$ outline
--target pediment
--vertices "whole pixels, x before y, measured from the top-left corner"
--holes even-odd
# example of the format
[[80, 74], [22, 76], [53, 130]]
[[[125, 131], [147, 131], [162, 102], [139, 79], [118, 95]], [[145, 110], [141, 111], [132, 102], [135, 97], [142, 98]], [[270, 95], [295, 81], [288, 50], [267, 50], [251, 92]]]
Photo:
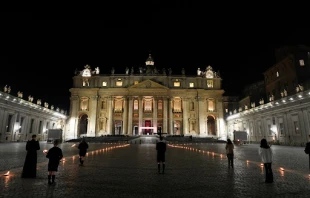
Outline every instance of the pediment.
[[130, 86], [129, 89], [143, 88], [143, 89], [147, 88], [145, 89], [169, 89], [169, 88], [151, 80], [147, 80], [143, 81], [135, 85]]

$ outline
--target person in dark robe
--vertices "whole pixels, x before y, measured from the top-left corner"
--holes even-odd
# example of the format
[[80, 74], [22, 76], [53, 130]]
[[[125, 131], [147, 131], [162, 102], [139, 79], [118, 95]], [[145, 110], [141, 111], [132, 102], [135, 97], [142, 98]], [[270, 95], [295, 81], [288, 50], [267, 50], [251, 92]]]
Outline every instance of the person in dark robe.
[[86, 142], [84, 138], [83, 138], [79, 145], [78, 144], [79, 154], [80, 166], [83, 166], [84, 162], [88, 147], [89, 147], [87, 142]]
[[58, 168], [60, 161], [63, 157], [62, 149], [58, 147], [59, 142], [56, 138], [56, 140], [54, 140], [54, 146], [47, 152], [46, 157], [47, 158], [49, 159], [48, 166], [48, 184], [51, 185], [55, 185], [56, 172], [58, 171]]
[[163, 140], [163, 138], [164, 137], [160, 136], [160, 141], [156, 143], [157, 156], [158, 172], [159, 174], [160, 172], [160, 166], [161, 168], [160, 164], [162, 164], [162, 173], [164, 173], [165, 169], [165, 156], [166, 148], [166, 144]]
[[40, 150], [40, 146], [38, 141], [36, 139], [36, 135], [32, 135], [32, 139], [26, 142], [26, 148], [27, 154], [25, 160], [21, 177], [24, 178], [34, 178], [36, 177], [37, 161], [37, 150]]

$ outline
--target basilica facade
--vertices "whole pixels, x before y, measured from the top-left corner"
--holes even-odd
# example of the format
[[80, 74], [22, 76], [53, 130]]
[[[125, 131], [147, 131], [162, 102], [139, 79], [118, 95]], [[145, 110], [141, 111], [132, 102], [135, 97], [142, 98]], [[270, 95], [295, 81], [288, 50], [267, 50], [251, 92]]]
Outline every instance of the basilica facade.
[[144, 135], [151, 135], [161, 133], [169, 135], [191, 136], [202, 137], [226, 138], [225, 126], [223, 116], [222, 96], [224, 92], [221, 86], [221, 78], [217, 72], [214, 72], [212, 67], [208, 66], [203, 70], [197, 69], [197, 74], [192, 76], [185, 75], [185, 69], [180, 69], [180, 75], [174, 75], [172, 69], [157, 69], [151, 54], [145, 61], [145, 66], [138, 68], [126, 68], [123, 74], [116, 74], [114, 68], [107, 74], [101, 74], [98, 67], [93, 69], [87, 64], [82, 71], [76, 71], [76, 75], [73, 78], [73, 86], [70, 90], [71, 95], [69, 116], [66, 127], [66, 140], [83, 136], [94, 137], [105, 135], [127, 135], [131, 136]]

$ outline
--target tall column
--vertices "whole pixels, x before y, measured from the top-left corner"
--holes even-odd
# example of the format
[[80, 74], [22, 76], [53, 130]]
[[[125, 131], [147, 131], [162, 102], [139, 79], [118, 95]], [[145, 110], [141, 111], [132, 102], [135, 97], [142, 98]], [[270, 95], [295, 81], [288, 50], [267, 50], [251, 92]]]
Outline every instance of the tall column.
[[205, 116], [205, 107], [203, 99], [204, 98], [198, 97], [198, 108], [199, 122], [199, 126], [198, 130], [199, 136], [203, 135], [207, 135], [208, 134], [206, 128], [207, 128], [206, 124], [207, 126], [207, 120]]
[[183, 134], [185, 135], [189, 133], [189, 127], [188, 122], [189, 124], [188, 117], [188, 111], [189, 111], [188, 107], [188, 103], [187, 99], [183, 98], [182, 97], [182, 102], [183, 110], [182, 108], [183, 116]]
[[70, 132], [66, 133], [66, 139], [72, 139], [77, 138], [78, 126], [78, 119], [79, 105], [79, 97], [77, 96], [71, 96], [70, 99], [70, 108], [71, 106], [70, 116], [72, 121], [71, 121], [69, 126]]
[[128, 126], [127, 127], [128, 119], [128, 112], [127, 101], [128, 103], [127, 99], [128, 100], [126, 96], [125, 96], [123, 100], [123, 110], [124, 108], [123, 116], [123, 123], [122, 130], [123, 132], [121, 133], [126, 134], [128, 134], [127, 128]]
[[163, 110], [163, 127], [162, 132], [168, 133], [168, 115], [167, 117], [168, 113], [169, 109], [168, 110], [167, 98], [163, 98], [163, 107], [164, 105]]
[[309, 119], [308, 114], [306, 109], [302, 109], [302, 116], [304, 124], [304, 130], [302, 130], [306, 133], [303, 134], [305, 138], [306, 141], [308, 141], [309, 134], [308, 133], [310, 130], [310, 125], [308, 121]]
[[128, 119], [127, 117], [128, 121], [128, 127], [127, 132], [128, 130], [127, 134], [129, 135], [132, 135], [133, 133], [132, 122], [133, 114], [132, 116], [133, 112], [132, 114], [133, 108], [133, 98], [131, 97], [129, 98], [128, 113]]
[[158, 126], [157, 123], [157, 118], [158, 120], [157, 113], [157, 101], [158, 101], [154, 96], [153, 101], [153, 127], [156, 127], [153, 132], [153, 133], [157, 133]]
[[174, 98], [170, 97], [169, 102], [169, 110], [168, 108], [169, 114], [169, 119], [168, 117], [169, 121], [169, 132], [167, 133], [172, 134], [174, 134], [173, 128], [174, 130], [173, 121], [173, 116], [172, 109], [173, 111], [173, 106], [172, 101], [173, 103], [173, 99]]
[[108, 128], [107, 130], [110, 135], [113, 133], [113, 116], [114, 118], [113, 114], [114, 104], [114, 99], [113, 97], [109, 97], [108, 102], [108, 106], [109, 110], [108, 108], [109, 113], [107, 114], [109, 114], [108, 117]]
[[142, 106], [143, 102], [142, 104], [143, 97], [139, 97], [139, 135], [143, 134], [142, 133], [142, 131], [141, 127], [143, 126], [142, 122], [143, 108], [143, 104]]
[[91, 107], [88, 107], [89, 111], [90, 114], [88, 123], [89, 127], [89, 131], [87, 131], [87, 136], [91, 137], [95, 137], [97, 116], [97, 112], [98, 96], [91, 96], [91, 100], [89, 106]]

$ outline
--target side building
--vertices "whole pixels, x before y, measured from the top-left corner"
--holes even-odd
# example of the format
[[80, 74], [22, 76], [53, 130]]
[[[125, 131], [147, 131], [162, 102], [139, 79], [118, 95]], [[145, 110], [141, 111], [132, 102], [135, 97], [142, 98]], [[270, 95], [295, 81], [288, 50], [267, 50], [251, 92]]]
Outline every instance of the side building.
[[210, 65], [203, 71], [198, 68], [197, 75], [191, 76], [187, 76], [184, 69], [180, 69], [180, 75], [172, 74], [172, 70], [163, 68], [158, 71], [150, 54], [143, 67], [137, 68], [126, 68], [123, 74], [115, 74], [113, 67], [110, 74], [100, 74], [98, 67], [91, 71], [90, 65], [86, 65], [84, 70], [78, 72], [73, 78], [73, 88], [71, 88], [70, 109], [66, 132], [66, 139], [70, 139], [85, 136], [95, 137], [105, 135], [127, 135], [131, 136], [142, 135], [150, 135], [160, 133], [171, 135], [205, 137], [226, 138], [225, 126], [223, 116], [223, 107], [222, 96], [224, 92], [221, 87], [221, 78]]
[[[267, 70], [264, 74], [265, 79], [264, 83], [259, 83], [260, 87], [264, 85], [265, 94], [261, 93], [261, 91], [249, 92], [253, 86], [248, 87], [245, 91], [248, 95], [239, 101], [239, 111], [228, 110], [232, 112], [226, 119], [226, 123], [228, 134], [232, 134], [233, 131], [246, 131], [248, 134], [248, 140], [258, 142], [264, 137], [268, 141], [282, 144], [293, 145], [302, 145], [308, 141], [308, 136], [310, 133], [310, 48], [303, 46], [295, 46], [281, 48], [276, 50], [276, 57], [278, 62]], [[244, 104], [251, 102], [250, 108], [243, 108]], [[255, 96], [249, 93], [257, 93]]]
[[41, 141], [46, 141], [48, 136], [48, 129], [60, 129], [65, 131], [65, 125], [67, 117], [65, 111], [58, 108], [54, 108], [54, 106], [49, 106], [45, 101], [44, 106], [41, 105], [41, 101], [39, 98], [34, 104], [33, 97], [29, 95], [28, 100], [24, 100], [22, 92], [18, 92], [18, 97], [12, 95], [11, 92], [10, 87], [5, 86], [4, 91], [0, 91], [0, 142], [25, 141], [29, 140], [33, 134], [37, 135], [37, 139]]

